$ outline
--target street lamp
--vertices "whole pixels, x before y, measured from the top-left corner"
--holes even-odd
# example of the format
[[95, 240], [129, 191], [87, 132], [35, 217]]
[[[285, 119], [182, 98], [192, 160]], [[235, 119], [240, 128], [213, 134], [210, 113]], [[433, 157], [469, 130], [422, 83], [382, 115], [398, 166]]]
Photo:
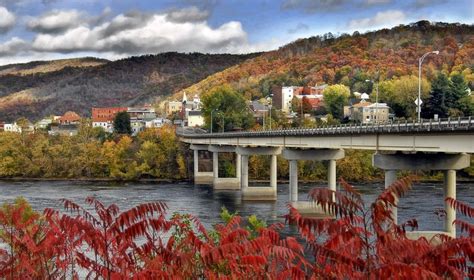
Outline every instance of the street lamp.
[[378, 99], [379, 93], [378, 86], [378, 82], [376, 82], [373, 80], [366, 80], [364, 81], [369, 82], [376, 86], [376, 98], [375, 115], [376, 123], [380, 122], [379, 121], [378, 106]]
[[218, 109], [215, 109], [211, 110], [211, 121], [210, 130], [211, 130], [210, 132], [212, 135], [213, 131], [213, 113], [214, 111], [218, 111]]
[[416, 102], [417, 104], [418, 118], [418, 122], [422, 121], [421, 120], [421, 102], [422, 104], [421, 97], [421, 67], [424, 59], [430, 54], [434, 54], [438, 55], [439, 53], [439, 51], [435, 50], [437, 51], [433, 51], [425, 53], [422, 57], [419, 58], [419, 85], [418, 94], [418, 98]]
[[272, 105], [272, 100], [273, 94], [270, 94], [268, 98], [267, 96], [267, 101], [271, 102], [270, 103], [268, 106], [269, 110], [269, 130], [271, 130], [271, 124], [272, 118], [271, 114], [272, 112], [271, 113]]

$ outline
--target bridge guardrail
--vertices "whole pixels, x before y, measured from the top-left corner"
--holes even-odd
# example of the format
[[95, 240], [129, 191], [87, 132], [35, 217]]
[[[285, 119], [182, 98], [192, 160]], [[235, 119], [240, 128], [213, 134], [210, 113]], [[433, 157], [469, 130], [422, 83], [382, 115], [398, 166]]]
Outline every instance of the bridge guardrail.
[[296, 136], [326, 135], [345, 134], [363, 134], [382, 133], [386, 134], [395, 133], [426, 132], [474, 131], [474, 118], [471, 116], [468, 117], [450, 118], [436, 120], [432, 119], [421, 120], [421, 122], [411, 122], [405, 121], [391, 122], [380, 124], [343, 124], [335, 126], [325, 126], [317, 128], [288, 128], [276, 130], [267, 130], [245, 131], [212, 133], [207, 133], [201, 129], [197, 130], [192, 128], [178, 128], [176, 132], [178, 136], [189, 138], [218, 138], [241, 137], [263, 137]]

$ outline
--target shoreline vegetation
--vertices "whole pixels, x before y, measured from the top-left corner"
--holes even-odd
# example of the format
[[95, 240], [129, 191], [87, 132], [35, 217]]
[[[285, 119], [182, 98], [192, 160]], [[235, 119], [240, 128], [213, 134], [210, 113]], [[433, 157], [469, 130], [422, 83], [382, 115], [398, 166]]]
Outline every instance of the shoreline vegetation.
[[[79, 127], [78, 134], [74, 136], [52, 136], [40, 131], [33, 134], [4, 132], [0, 132], [0, 180], [23, 181], [59, 181], [63, 180], [76, 181], [114, 182], [137, 182], [166, 183], [192, 181], [193, 175], [193, 154], [187, 145], [179, 141], [173, 126], [164, 126], [160, 128], [148, 129], [133, 137], [127, 135], [109, 134], [91, 127], [90, 122], [84, 120]], [[372, 151], [346, 150], [345, 157], [337, 161], [337, 176], [353, 183], [364, 183], [383, 182], [384, 175], [383, 171], [372, 166]], [[327, 175], [327, 164], [323, 162], [309, 161], [298, 161], [299, 182], [308, 183], [325, 183]], [[264, 182], [269, 178], [270, 157], [265, 156], [250, 156], [249, 161], [249, 179]], [[219, 157], [219, 177], [234, 177], [236, 173], [234, 154], [222, 153]], [[279, 182], [287, 182], [289, 171], [288, 161], [279, 156], [277, 161]], [[415, 174], [423, 181], [442, 181], [442, 173], [434, 171], [424, 172], [419, 171]], [[200, 156], [200, 170], [212, 171], [212, 154], [204, 151]], [[457, 172], [458, 180], [474, 181], [474, 165], [471, 158], [471, 167]], [[399, 172], [400, 177], [413, 174], [409, 172]]]

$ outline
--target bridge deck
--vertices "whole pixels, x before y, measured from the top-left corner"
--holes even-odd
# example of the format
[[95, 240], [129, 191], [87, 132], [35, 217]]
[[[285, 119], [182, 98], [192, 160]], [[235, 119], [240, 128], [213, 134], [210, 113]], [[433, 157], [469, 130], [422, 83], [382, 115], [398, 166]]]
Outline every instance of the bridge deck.
[[461, 153], [474, 153], [474, 121], [471, 116], [467, 118], [451, 119], [434, 121], [429, 119], [419, 123], [415, 122], [403, 122], [375, 125], [346, 125], [309, 129], [293, 129], [248, 131], [217, 133], [203, 133], [193, 129], [181, 129], [176, 132], [183, 142], [194, 144], [245, 146], [268, 146], [302, 148], [337, 149], [357, 149], [391, 151], [432, 152]]

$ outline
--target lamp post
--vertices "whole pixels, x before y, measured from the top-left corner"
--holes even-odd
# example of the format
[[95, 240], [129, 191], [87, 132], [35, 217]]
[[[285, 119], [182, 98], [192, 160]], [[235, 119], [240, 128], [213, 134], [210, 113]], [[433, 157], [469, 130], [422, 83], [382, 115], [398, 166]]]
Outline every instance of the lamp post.
[[424, 59], [430, 54], [434, 54], [438, 55], [439, 53], [439, 51], [435, 50], [437, 51], [433, 51], [425, 53], [422, 57], [419, 58], [419, 76], [418, 95], [417, 104], [418, 122], [422, 121], [421, 120], [421, 67]]
[[378, 82], [376, 82], [373, 80], [366, 80], [366, 82], [369, 82], [376, 86], [376, 100], [375, 105], [376, 103], [375, 110], [375, 115], [376, 123], [380, 122], [379, 121], [378, 106], [379, 101], [378, 103], [378, 100], [379, 93], [378, 86]]
[[270, 103], [268, 106], [269, 110], [269, 130], [271, 130], [271, 123], [272, 119], [271, 114], [272, 104], [272, 100], [273, 94], [270, 94], [268, 98], [267, 96], [267, 101], [271, 102]]

